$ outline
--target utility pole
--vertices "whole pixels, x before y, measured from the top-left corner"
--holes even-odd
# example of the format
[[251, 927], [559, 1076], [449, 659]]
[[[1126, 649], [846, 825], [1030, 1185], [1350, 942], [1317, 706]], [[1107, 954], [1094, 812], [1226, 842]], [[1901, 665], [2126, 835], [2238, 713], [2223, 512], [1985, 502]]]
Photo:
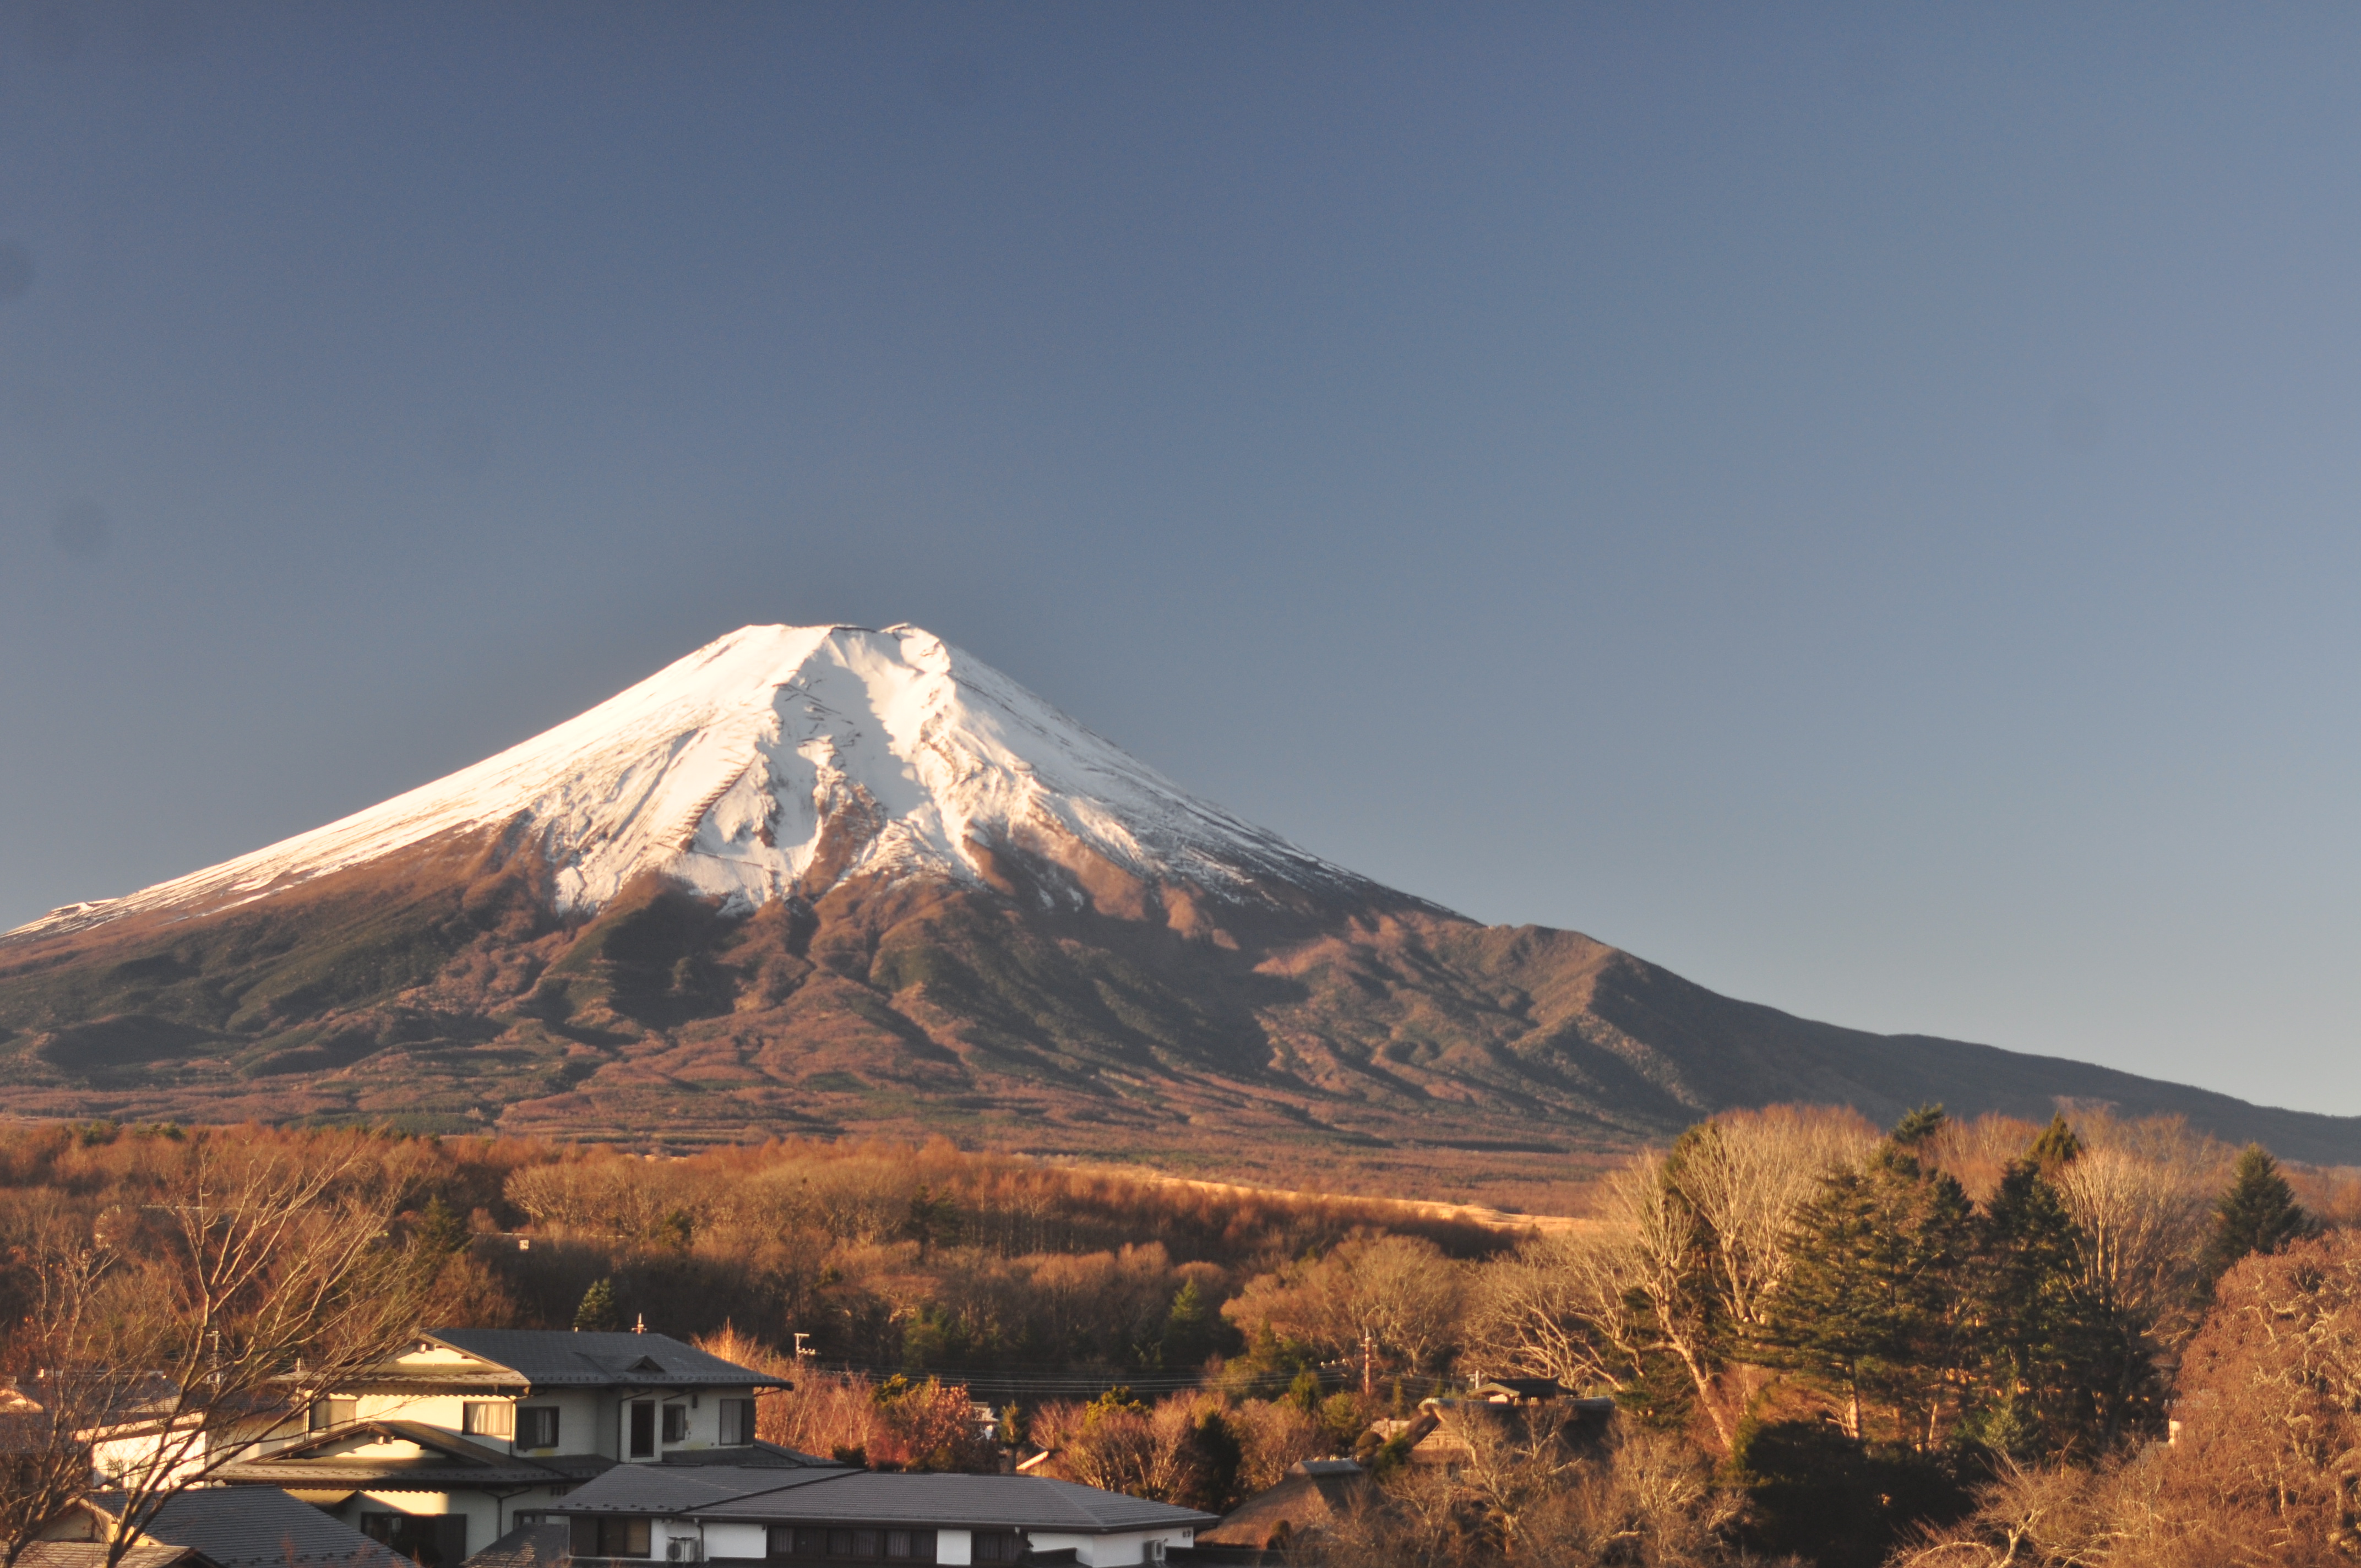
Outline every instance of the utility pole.
[[1371, 1332], [1365, 1328], [1362, 1337], [1362, 1390], [1365, 1398], [1372, 1396], [1374, 1392], [1374, 1340]]

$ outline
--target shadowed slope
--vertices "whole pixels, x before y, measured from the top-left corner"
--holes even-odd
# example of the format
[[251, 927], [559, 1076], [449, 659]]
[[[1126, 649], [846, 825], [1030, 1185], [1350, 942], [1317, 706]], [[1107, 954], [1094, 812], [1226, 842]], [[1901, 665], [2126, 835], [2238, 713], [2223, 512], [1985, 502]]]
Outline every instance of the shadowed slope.
[[971, 1141], [1209, 1167], [1444, 1148], [1543, 1159], [1625, 1148], [1725, 1107], [1797, 1100], [1850, 1103], [1882, 1121], [1924, 1101], [2042, 1117], [2060, 1097], [2106, 1100], [2126, 1113], [2180, 1113], [2213, 1133], [2309, 1160], [2361, 1160], [2361, 1121], [2283, 1113], [2103, 1069], [1936, 1040], [1870, 1036], [1725, 999], [1574, 932], [1484, 927], [1323, 861], [1180, 788], [991, 667], [916, 628], [752, 627], [730, 633], [575, 718], [470, 767], [305, 834], [122, 898], [70, 906], [0, 938], [0, 1106], [25, 1114], [358, 1120], [675, 1143], [796, 1133], [950, 1131]]
[[983, 854], [991, 886], [932, 878], [851, 878], [815, 902], [779, 900], [740, 916], [654, 874], [636, 879], [594, 916], [558, 916], [538, 859], [486, 832], [449, 836], [269, 899], [194, 919], [142, 918], [0, 943], [0, 1102], [19, 1113], [148, 1118], [382, 1119], [420, 1126], [688, 1143], [775, 1133], [949, 1132], [968, 1142], [1195, 1165], [1290, 1149], [1307, 1158], [1428, 1146], [1536, 1156], [1619, 1150], [1725, 1107], [1798, 1101], [1850, 1103], [1883, 1121], [1923, 1101], [2038, 1117], [2062, 1098], [2108, 1102], [2125, 1114], [2177, 1113], [2222, 1136], [2323, 1162], [2361, 1159], [2361, 1122], [2267, 1108], [2095, 1067], [1926, 1037], [1868, 1036], [1730, 1000], [1575, 932], [1479, 926], [1373, 888], [1356, 903], [1321, 903], [1286, 886], [1243, 905], [1007, 845]]

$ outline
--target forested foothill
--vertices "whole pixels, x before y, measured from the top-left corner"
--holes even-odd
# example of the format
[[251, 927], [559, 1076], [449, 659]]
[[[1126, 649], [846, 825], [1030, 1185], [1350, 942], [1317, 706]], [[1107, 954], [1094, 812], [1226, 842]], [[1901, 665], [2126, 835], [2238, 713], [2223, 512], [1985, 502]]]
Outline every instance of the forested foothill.
[[[645, 1327], [690, 1339], [796, 1384], [762, 1402], [764, 1438], [880, 1467], [986, 1470], [1046, 1450], [1045, 1473], [1219, 1511], [1280, 1480], [1298, 1459], [1355, 1454], [1378, 1479], [1359, 1507], [1282, 1545], [1290, 1562], [1412, 1563], [2228, 1564], [2353, 1562], [2361, 1442], [2361, 1190], [2352, 1173], [2285, 1168], [2162, 1121], [1949, 1119], [1930, 1107], [1883, 1133], [1847, 1111], [1782, 1108], [1718, 1116], [1595, 1184], [1587, 1214], [1515, 1230], [1402, 1203], [1218, 1189], [926, 1144], [776, 1142], [668, 1160], [531, 1140], [84, 1124], [0, 1132], [7, 1374], [20, 1389], [105, 1403], [159, 1373], [230, 1402], [332, 1380], [417, 1326]], [[1562, 1404], [1503, 1412], [1420, 1401], [1499, 1377], [1541, 1378], [1617, 1403], [1606, 1438], [1567, 1442]], [[12, 1444], [5, 1534], [72, 1480], [23, 1440]], [[1432, 1427], [1455, 1458], [1446, 1466], [1411, 1443]]]

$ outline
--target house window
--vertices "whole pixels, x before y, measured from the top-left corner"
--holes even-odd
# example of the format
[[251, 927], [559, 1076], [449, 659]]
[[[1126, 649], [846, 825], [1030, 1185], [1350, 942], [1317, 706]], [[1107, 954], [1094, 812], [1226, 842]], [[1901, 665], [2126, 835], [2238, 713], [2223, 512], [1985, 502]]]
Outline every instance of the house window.
[[514, 1407], [506, 1401], [464, 1401], [462, 1408], [462, 1432], [466, 1435], [508, 1438], [514, 1434]]
[[651, 1519], [645, 1517], [609, 1517], [576, 1515], [571, 1521], [570, 1553], [577, 1557], [627, 1557], [646, 1558], [651, 1556]]
[[[933, 1530], [773, 1526], [768, 1530], [767, 1554], [770, 1559], [803, 1563], [930, 1563], [936, 1561], [937, 1537]], [[1013, 1550], [1006, 1561], [1016, 1561]]]
[[518, 1407], [516, 1413], [519, 1428], [517, 1441], [519, 1446], [529, 1449], [555, 1449], [559, 1443], [559, 1408], [555, 1406]]
[[719, 1441], [721, 1445], [737, 1446], [754, 1442], [756, 1434], [756, 1405], [754, 1400], [742, 1398], [723, 1398], [719, 1401]]
[[973, 1563], [1016, 1563], [1023, 1552], [1020, 1538], [1012, 1532], [979, 1530], [973, 1533], [972, 1555]]
[[633, 1459], [652, 1458], [655, 1456], [655, 1406], [653, 1402], [631, 1402], [626, 1406], [628, 1433], [626, 1457]]
[[357, 1419], [357, 1399], [350, 1398], [320, 1398], [313, 1400], [309, 1407], [307, 1426], [309, 1431], [319, 1431], [349, 1423]]
[[404, 1513], [364, 1511], [359, 1517], [362, 1533], [418, 1563], [421, 1568], [457, 1568], [467, 1555], [467, 1521], [464, 1515], [412, 1515]]
[[688, 1440], [689, 1410], [685, 1404], [670, 1403], [663, 1406], [663, 1440], [668, 1443], [685, 1442]]

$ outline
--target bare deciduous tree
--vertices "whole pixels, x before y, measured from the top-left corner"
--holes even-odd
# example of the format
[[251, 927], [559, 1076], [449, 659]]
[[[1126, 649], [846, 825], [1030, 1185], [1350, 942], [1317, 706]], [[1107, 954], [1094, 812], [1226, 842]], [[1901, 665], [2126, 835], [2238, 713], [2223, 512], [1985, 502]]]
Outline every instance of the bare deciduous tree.
[[112, 1250], [93, 1238], [89, 1225], [45, 1194], [10, 1214], [8, 1252], [21, 1295], [0, 1359], [9, 1392], [0, 1396], [0, 1568], [12, 1568], [23, 1551], [89, 1489], [92, 1476], [88, 1432], [122, 1407], [142, 1378], [137, 1369], [112, 1371], [76, 1366], [76, 1348], [85, 1341], [104, 1278], [117, 1261]]
[[1731, 1451], [1733, 1442], [1730, 1417], [1723, 1408], [1718, 1352], [1713, 1339], [1708, 1303], [1702, 1299], [1694, 1257], [1697, 1228], [1694, 1213], [1665, 1178], [1664, 1156], [1650, 1151], [1609, 1179], [1601, 1210], [1620, 1227], [1629, 1243], [1621, 1256], [1626, 1289], [1646, 1303], [1647, 1316], [1634, 1331], [1683, 1366], [1724, 1453]]
[[1111, 1491], [1174, 1503], [1191, 1498], [1202, 1488], [1202, 1464], [1192, 1436], [1199, 1410], [1194, 1401], [1175, 1398], [1144, 1410], [1096, 1404], [1050, 1419], [1048, 1426], [1063, 1433], [1056, 1463], [1061, 1473], [1073, 1480]]
[[2194, 1289], [2215, 1199], [2229, 1169], [2230, 1150], [2216, 1142], [2191, 1133], [2178, 1118], [2125, 1123], [2092, 1115], [2076, 1126], [2084, 1148], [2052, 1179], [2078, 1228], [2083, 1286], [2094, 1301], [2171, 1342], [2193, 1326]]
[[386, 1358], [409, 1339], [431, 1294], [440, 1257], [396, 1245], [389, 1233], [403, 1184], [399, 1151], [346, 1142], [297, 1154], [280, 1143], [251, 1149], [221, 1135], [195, 1141], [159, 1179], [156, 1201], [136, 1214], [114, 1212], [52, 1255], [46, 1288], [80, 1297], [79, 1316], [48, 1344], [54, 1385], [94, 1390], [106, 1408], [87, 1412], [102, 1484], [115, 1496], [105, 1563], [115, 1568], [161, 1505], [181, 1490], [208, 1482], [265, 1434], [300, 1418], [312, 1400]]
[[1317, 1420], [1292, 1401], [1249, 1400], [1235, 1408], [1230, 1418], [1243, 1449], [1236, 1484], [1243, 1494], [1251, 1495], [1279, 1484], [1295, 1463], [1318, 1456], [1326, 1451], [1326, 1439]]
[[1467, 1351], [1462, 1362], [1493, 1373], [1547, 1377], [1572, 1390], [1620, 1386], [1639, 1354], [1625, 1298], [1630, 1271], [1630, 1239], [1618, 1229], [1603, 1228], [1539, 1236], [1477, 1272], [1471, 1295]]
[[1223, 1310], [1232, 1320], [1246, 1324], [1266, 1324], [1275, 1332], [1343, 1355], [1357, 1354], [1366, 1337], [1378, 1350], [1414, 1371], [1430, 1367], [1459, 1332], [1465, 1273], [1432, 1243], [1417, 1237], [1380, 1236], [1347, 1239], [1321, 1259], [1291, 1263], [1275, 1274], [1258, 1277]]
[[1741, 1337], [1761, 1329], [1765, 1304], [1787, 1271], [1787, 1234], [1796, 1213], [1831, 1168], [1858, 1162], [1877, 1141], [1877, 1131], [1853, 1112], [1824, 1107], [1777, 1106], [1758, 1112], [1726, 1113], [1698, 1129], [1683, 1146], [1673, 1181], [1709, 1234], [1715, 1290], [1725, 1317]]
[[2361, 1548], [2361, 1236], [2342, 1231], [2296, 1244], [2277, 1255], [2248, 1257], [2219, 1282], [2214, 1310], [2188, 1349], [2181, 1370], [2179, 1436], [2172, 1453], [2182, 1490], [2224, 1515], [2247, 1514], [2258, 1522], [2248, 1533], [2255, 1552], [2277, 1552], [2270, 1561], [2291, 1561], [2307, 1552], [2351, 1554]]
[[1389, 1479], [1386, 1487], [1290, 1554], [1290, 1560], [1341, 1568], [1373, 1565], [1461, 1568], [1504, 1563], [1546, 1568], [1697, 1568], [1747, 1560], [1732, 1552], [1727, 1537], [1742, 1514], [1738, 1497], [1714, 1485], [1709, 1468], [1692, 1449], [1669, 1434], [1631, 1433], [1605, 1453], [1577, 1460], [1542, 1422], [1460, 1416], [1452, 1429], [1465, 1457], [1455, 1466], [1412, 1464]]

